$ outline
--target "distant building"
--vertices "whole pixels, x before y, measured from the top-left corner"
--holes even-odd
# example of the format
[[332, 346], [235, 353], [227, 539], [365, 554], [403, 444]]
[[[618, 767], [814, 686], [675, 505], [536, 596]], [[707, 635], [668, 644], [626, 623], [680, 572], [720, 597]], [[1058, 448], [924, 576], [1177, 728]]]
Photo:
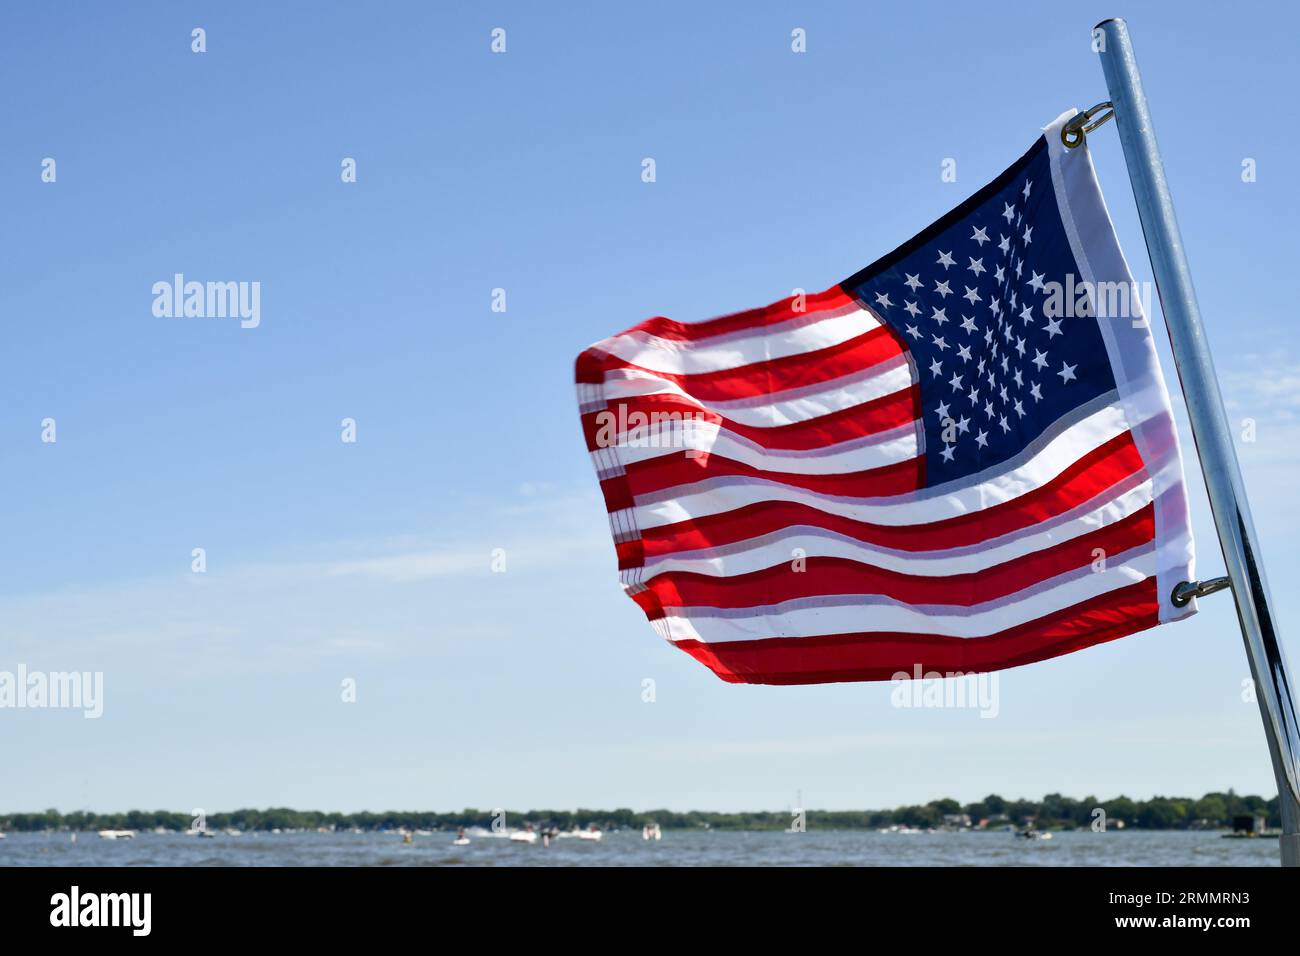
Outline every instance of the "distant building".
[[961, 828], [970, 828], [971, 824], [971, 820], [969, 815], [965, 813], [958, 813], [954, 814], [944, 814], [942, 819], [944, 827]]

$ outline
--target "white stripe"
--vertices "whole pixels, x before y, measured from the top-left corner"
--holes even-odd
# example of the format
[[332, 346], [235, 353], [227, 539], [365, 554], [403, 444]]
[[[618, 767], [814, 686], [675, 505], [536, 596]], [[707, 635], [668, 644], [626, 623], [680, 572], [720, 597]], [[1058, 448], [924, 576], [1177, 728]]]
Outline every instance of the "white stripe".
[[938, 577], [975, 573], [1046, 549], [1116, 523], [1150, 504], [1153, 498], [1152, 482], [1148, 480], [1118, 496], [1105, 501], [1087, 513], [1019, 537], [1009, 535], [1000, 543], [981, 543], [978, 547], [924, 552], [902, 552], [849, 539], [829, 531], [804, 528], [790, 528], [763, 538], [763, 543], [720, 556], [710, 550], [677, 553], [648, 559], [640, 579], [647, 582], [657, 575], [672, 572], [694, 573], [718, 577], [732, 577], [782, 565], [791, 565], [799, 548], [804, 558], [841, 558], [861, 562], [884, 570], [917, 576]]
[[670, 395], [684, 399], [703, 409], [709, 409], [739, 424], [757, 427], [776, 427], [807, 421], [862, 404], [911, 388], [914, 382], [906, 357], [901, 354], [880, 365], [877, 373], [855, 381], [838, 380], [829, 387], [791, 399], [772, 401], [767, 395], [763, 404], [755, 404], [752, 400], [700, 401], [674, 382], [634, 369], [616, 369], [607, 375], [604, 385], [604, 400], [612, 407], [622, 400], [652, 395]]
[[[916, 457], [918, 453], [918, 440], [914, 423], [888, 431], [811, 450], [769, 449], [722, 428], [716, 423], [691, 419], [662, 422], [658, 427], [645, 427], [634, 445], [626, 432], [610, 446], [617, 449], [619, 459], [624, 466], [670, 454], [699, 456], [705, 454], [714, 454], [758, 468], [791, 474], [810, 475], [842, 474], [879, 468]], [[686, 495], [679, 500], [683, 502], [696, 496]], [[758, 499], [763, 500], [771, 496], [759, 494]], [[740, 506], [733, 504], [723, 510]]]
[[699, 344], [660, 338], [641, 331], [616, 336], [598, 344], [597, 348], [651, 371], [673, 374], [698, 374], [738, 368], [759, 362], [812, 352], [840, 344], [880, 327], [880, 322], [870, 313], [859, 307], [851, 307], [847, 314], [828, 313], [826, 318], [789, 329], [759, 330], [753, 335], [717, 344]]
[[845, 633], [894, 633], [933, 634], [964, 638], [983, 637], [1027, 623], [1104, 594], [1141, 581], [1152, 575], [1156, 566], [1153, 552], [1116, 557], [1105, 571], [1062, 576], [1059, 583], [1038, 590], [1022, 592], [1027, 596], [986, 609], [912, 606], [897, 603], [806, 608], [783, 611], [777, 606], [744, 609], [744, 617], [707, 617], [708, 608], [676, 608], [665, 617], [673, 641], [692, 639], [709, 643], [789, 637], [808, 637]]
[[[1109, 356], [1120, 397], [1132, 418], [1148, 420], [1148, 427], [1134, 429], [1134, 442], [1145, 462], [1173, 449], [1174, 466], [1166, 470], [1166, 485], [1177, 493], [1164, 494], [1157, 490], [1156, 532], [1161, 565], [1158, 573], [1162, 623], [1183, 617], [1196, 612], [1196, 600], [1181, 608], [1173, 604], [1170, 595], [1176, 582], [1196, 579], [1193, 543], [1176, 430], [1148, 319], [1137, 324], [1122, 318], [1097, 320]], [[1072, 109], [1044, 130], [1049, 147], [1053, 187], [1068, 241], [1084, 280], [1095, 285], [1100, 281], [1125, 283], [1132, 290], [1133, 277], [1122, 252], [1097, 181], [1089, 151], [1065, 149], [1060, 143], [1059, 128], [1076, 113]], [[1139, 300], [1135, 318], [1142, 314]]]
[[[924, 498], [901, 496], [872, 499], [856, 499], [831, 496], [768, 481], [718, 486], [691, 493], [677, 493], [669, 500], [635, 505], [635, 525], [644, 529], [731, 511], [752, 504], [768, 501], [802, 502], [829, 514], [882, 525], [903, 526], [929, 523], [985, 510], [1042, 487], [1087, 454], [1129, 429], [1121, 409], [1109, 405], [1061, 432], [1043, 450], [1021, 466], [974, 485], [954, 488], [944, 493]], [[775, 470], [795, 471], [787, 461], [774, 469], [770, 451], [762, 466]], [[813, 471], [800, 470], [795, 473], [808, 474], [836, 473], [834, 469]]]

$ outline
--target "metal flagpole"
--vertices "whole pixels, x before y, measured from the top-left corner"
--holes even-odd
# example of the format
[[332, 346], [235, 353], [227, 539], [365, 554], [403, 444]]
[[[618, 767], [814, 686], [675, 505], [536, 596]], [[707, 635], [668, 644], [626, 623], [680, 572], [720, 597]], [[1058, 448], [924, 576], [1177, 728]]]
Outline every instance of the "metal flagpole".
[[[1123, 19], [1108, 19], [1097, 25], [1094, 32], [1159, 295], [1237, 611], [1277, 781], [1282, 824], [1281, 853], [1283, 866], [1300, 866], [1300, 787], [1297, 760], [1300, 746], [1295, 705], [1262, 566], [1262, 558], [1210, 352], [1202, 324], [1189, 269], [1127, 26]], [[1192, 595], [1217, 590], [1216, 582], [1190, 582], [1174, 590], [1180, 604]]]

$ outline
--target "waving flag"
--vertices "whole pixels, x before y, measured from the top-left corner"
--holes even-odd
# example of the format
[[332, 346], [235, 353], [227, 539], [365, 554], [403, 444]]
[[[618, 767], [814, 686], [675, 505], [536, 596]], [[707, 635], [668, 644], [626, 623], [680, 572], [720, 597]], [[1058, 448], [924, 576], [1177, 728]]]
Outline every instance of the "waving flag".
[[623, 586], [661, 635], [730, 682], [782, 684], [890, 679], [902, 673], [969, 673], [1025, 664], [1114, 639], [1194, 612], [1169, 599], [1175, 583], [1192, 579], [1192, 549], [1181, 459], [1167, 394], [1139, 293], [1121, 253], [1085, 147], [1064, 149], [1058, 133], [1072, 110], [1053, 123], [1023, 157], [970, 199], [886, 256], [825, 292], [691, 325], [657, 317], [596, 344], [578, 356], [576, 374], [582, 423], [609, 513]]

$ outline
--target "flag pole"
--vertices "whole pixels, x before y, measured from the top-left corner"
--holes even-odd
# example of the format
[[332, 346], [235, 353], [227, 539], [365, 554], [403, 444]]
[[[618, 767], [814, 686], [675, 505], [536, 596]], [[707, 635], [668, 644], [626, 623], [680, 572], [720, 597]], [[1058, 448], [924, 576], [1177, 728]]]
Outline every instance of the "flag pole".
[[1283, 866], [1300, 866], [1300, 786], [1297, 759], [1300, 749], [1295, 703], [1262, 566], [1261, 554], [1195, 294], [1127, 25], [1123, 19], [1106, 19], [1094, 27], [1094, 45], [1100, 55], [1146, 243], [1238, 615], [1277, 782], [1282, 825], [1281, 852]]

